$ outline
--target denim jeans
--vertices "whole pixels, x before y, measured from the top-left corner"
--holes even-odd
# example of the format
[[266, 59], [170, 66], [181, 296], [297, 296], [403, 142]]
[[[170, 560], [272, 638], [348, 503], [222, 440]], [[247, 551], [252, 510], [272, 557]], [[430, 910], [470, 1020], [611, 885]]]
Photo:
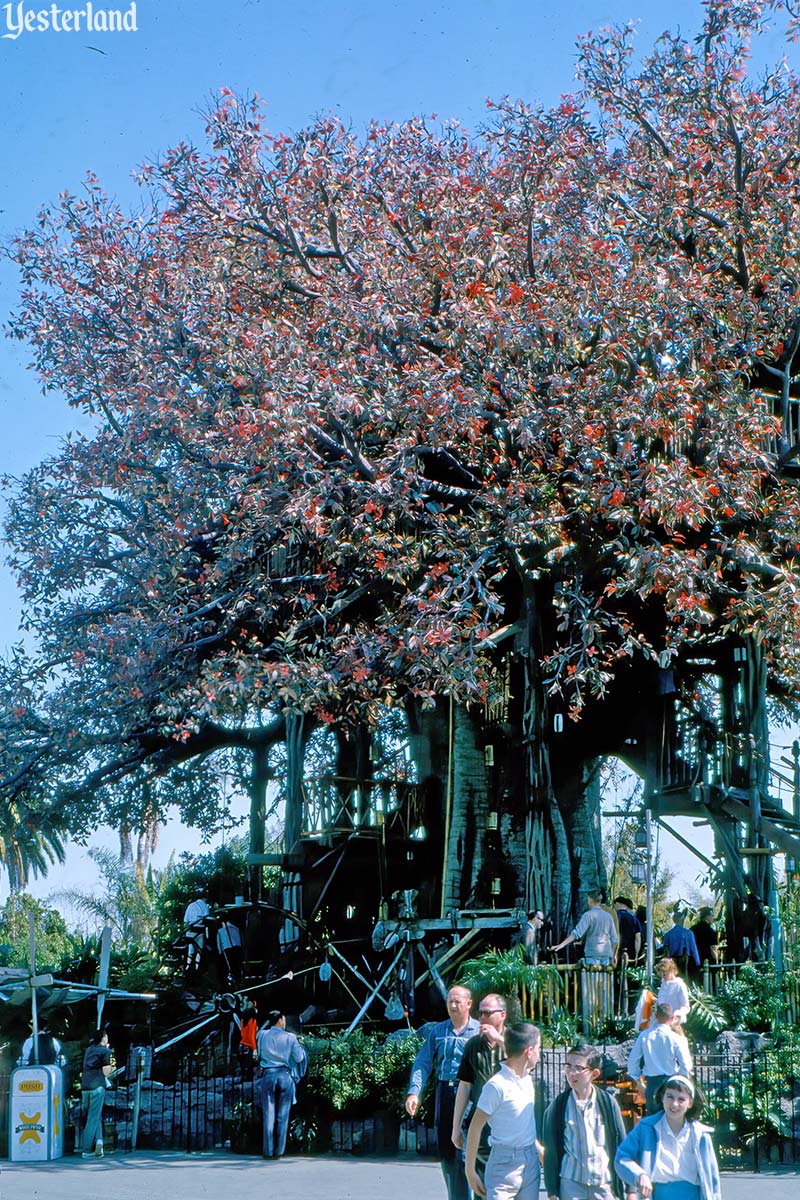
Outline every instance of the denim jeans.
[[86, 1153], [93, 1151], [98, 1141], [102, 1143], [103, 1137], [102, 1113], [106, 1089], [105, 1083], [97, 1088], [82, 1091], [81, 1104], [83, 1127], [81, 1142], [81, 1150]]
[[263, 1129], [262, 1153], [264, 1157], [281, 1157], [285, 1152], [291, 1106], [294, 1096], [294, 1083], [291, 1073], [287, 1067], [265, 1068], [261, 1080], [261, 1094]]

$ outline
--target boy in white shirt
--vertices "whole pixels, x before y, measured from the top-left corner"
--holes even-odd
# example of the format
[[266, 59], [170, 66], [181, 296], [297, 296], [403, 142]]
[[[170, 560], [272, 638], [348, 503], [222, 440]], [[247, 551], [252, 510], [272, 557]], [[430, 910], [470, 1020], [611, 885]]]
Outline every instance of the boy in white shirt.
[[[536, 1124], [534, 1108], [534, 1088], [531, 1073], [540, 1058], [540, 1032], [536, 1026], [526, 1023], [517, 1023], [506, 1027], [505, 1042], [507, 1060], [496, 1074], [489, 1079], [481, 1093], [469, 1129], [466, 1151], [466, 1171], [468, 1181], [476, 1197], [486, 1196], [488, 1200], [538, 1200], [539, 1190], [540, 1164], [536, 1141]], [[482, 1182], [476, 1171], [476, 1157], [482, 1131], [488, 1121], [491, 1131], [491, 1150]]]

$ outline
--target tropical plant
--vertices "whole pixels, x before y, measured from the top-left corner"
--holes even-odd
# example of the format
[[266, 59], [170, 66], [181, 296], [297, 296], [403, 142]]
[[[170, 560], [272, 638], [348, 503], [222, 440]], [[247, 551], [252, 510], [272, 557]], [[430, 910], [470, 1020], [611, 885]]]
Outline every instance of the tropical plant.
[[557, 968], [550, 964], [531, 965], [526, 959], [522, 945], [506, 950], [490, 950], [480, 956], [463, 963], [458, 971], [457, 982], [469, 987], [475, 997], [496, 991], [507, 999], [510, 1013], [515, 1015], [515, 1008], [525, 1020], [533, 1020], [544, 1004], [549, 1008], [555, 1004], [563, 988], [562, 978]]
[[706, 1085], [706, 1095], [717, 1131], [735, 1144], [751, 1145], [754, 1139], [764, 1137], [769, 1144], [794, 1137], [794, 1122], [792, 1116], [794, 1101], [793, 1087], [800, 1074], [800, 1045], [795, 1038], [752, 1054], [749, 1059], [727, 1073], [723, 1070], [710, 1078]]
[[44, 876], [51, 865], [64, 861], [64, 832], [61, 824], [49, 809], [40, 811], [28, 809], [24, 804], [13, 801], [0, 805], [0, 866], [6, 870], [9, 888], [12, 893], [21, 890], [28, 882], [31, 876]]
[[574, 1045], [579, 1039], [580, 1023], [578, 1016], [561, 1007], [555, 1007], [552, 1011], [548, 1020], [542, 1027], [543, 1040], [554, 1047]]
[[87, 853], [100, 869], [100, 884], [98, 890], [89, 893], [73, 887], [53, 894], [53, 899], [65, 901], [86, 917], [97, 927], [110, 926], [114, 943], [120, 947], [135, 946], [144, 951], [149, 951], [155, 946], [158, 918], [159, 897], [169, 873], [169, 865], [165, 870], [143, 869], [139, 862], [126, 861], [110, 850], [92, 847]]
[[746, 963], [742, 965], [736, 975], [722, 984], [716, 994], [716, 1001], [725, 1014], [730, 1028], [757, 1031], [768, 1031], [773, 1029], [784, 1013], [785, 1001], [782, 980], [776, 971], [774, 964], [770, 963]]
[[713, 1040], [728, 1024], [727, 1012], [717, 997], [711, 995], [695, 985], [690, 985], [691, 1008], [685, 1024], [687, 1035], [693, 1039], [703, 1041]]
[[599, 1042], [621, 1042], [633, 1037], [635, 1033], [633, 1017], [612, 1013], [596, 1022], [591, 1031], [591, 1038]]
[[[112, 944], [109, 968], [109, 984], [113, 987], [135, 992], [153, 992], [158, 981], [163, 987], [160, 963], [154, 953], [135, 944], [116, 941]], [[73, 982], [97, 983], [101, 952], [101, 937], [99, 933], [86, 936], [76, 935], [70, 951], [64, 955], [58, 967], [58, 975]]]

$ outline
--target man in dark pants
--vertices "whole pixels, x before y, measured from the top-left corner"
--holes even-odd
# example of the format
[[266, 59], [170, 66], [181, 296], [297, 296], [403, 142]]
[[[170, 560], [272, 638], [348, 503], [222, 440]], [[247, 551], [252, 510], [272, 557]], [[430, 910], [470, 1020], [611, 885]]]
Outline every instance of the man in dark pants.
[[638, 960], [643, 940], [643, 929], [633, 910], [632, 900], [627, 897], [618, 896], [614, 901], [619, 926], [620, 942], [619, 950], [621, 959], [623, 951], [627, 953], [629, 962], [633, 964]]
[[471, 994], [467, 988], [456, 986], [448, 991], [447, 1002], [449, 1018], [432, 1026], [413, 1064], [405, 1107], [411, 1117], [415, 1116], [419, 1102], [419, 1095], [430, 1073], [435, 1070], [437, 1081], [435, 1100], [435, 1125], [437, 1136], [437, 1146], [449, 1200], [468, 1200], [469, 1192], [463, 1161], [452, 1142], [453, 1115], [456, 1095], [459, 1083], [458, 1070], [466, 1043], [479, 1032], [479, 1024], [474, 1018], [470, 1018]]
[[[459, 1086], [457, 1090], [453, 1117], [452, 1140], [457, 1150], [463, 1150], [465, 1143], [464, 1133], [485, 1084], [499, 1069], [505, 1057], [505, 1050], [503, 1038], [507, 1013], [507, 1004], [504, 997], [493, 993], [485, 996], [479, 1003], [478, 1014], [481, 1032], [467, 1042], [459, 1068]], [[476, 1155], [476, 1170], [482, 1181], [490, 1150], [488, 1125], [483, 1131]]]

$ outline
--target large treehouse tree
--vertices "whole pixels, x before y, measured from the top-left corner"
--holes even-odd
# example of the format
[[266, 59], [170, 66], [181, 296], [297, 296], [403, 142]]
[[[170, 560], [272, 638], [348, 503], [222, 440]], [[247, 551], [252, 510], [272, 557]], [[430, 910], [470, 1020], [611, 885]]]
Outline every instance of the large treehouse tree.
[[[126, 215], [89, 178], [81, 197], [62, 196], [13, 247], [25, 287], [11, 332], [32, 344], [39, 377], [95, 422], [15, 486], [7, 529], [36, 651], [5, 665], [2, 741], [3, 790], [84, 830], [108, 812], [134, 826], [177, 795], [200, 820], [216, 753], [232, 750], [249, 758], [255, 850], [271, 777], [284, 784], [288, 885], [295, 901], [306, 832], [379, 824], [415, 849], [376, 889], [426, 884], [428, 911], [521, 901], [550, 909], [562, 930], [603, 876], [595, 760], [618, 753], [645, 775], [652, 796], [678, 791], [713, 817], [735, 886], [765, 888], [765, 857], [744, 878], [737, 852], [744, 835], [758, 848], [767, 793], [766, 694], [793, 706], [798, 692], [797, 354], [800, 341], [798, 80], [783, 65], [756, 82], [747, 74], [747, 40], [759, 30], [759, 6], [714, 2], [696, 44], [668, 34], [637, 64], [630, 30], [610, 30], [580, 43], [581, 91], [547, 112], [503, 100], [478, 136], [418, 119], [353, 135], [331, 116], [290, 137], [265, 131], [258, 106], [226, 92], [207, 120], [208, 148], [183, 144], [142, 170], [143, 211]], [[398, 717], [408, 749], [406, 785], [376, 771], [383, 727]], [[308, 749], [326, 730], [327, 785], [311, 785]], [[314, 908], [331, 901], [331, 887], [319, 876]]]

